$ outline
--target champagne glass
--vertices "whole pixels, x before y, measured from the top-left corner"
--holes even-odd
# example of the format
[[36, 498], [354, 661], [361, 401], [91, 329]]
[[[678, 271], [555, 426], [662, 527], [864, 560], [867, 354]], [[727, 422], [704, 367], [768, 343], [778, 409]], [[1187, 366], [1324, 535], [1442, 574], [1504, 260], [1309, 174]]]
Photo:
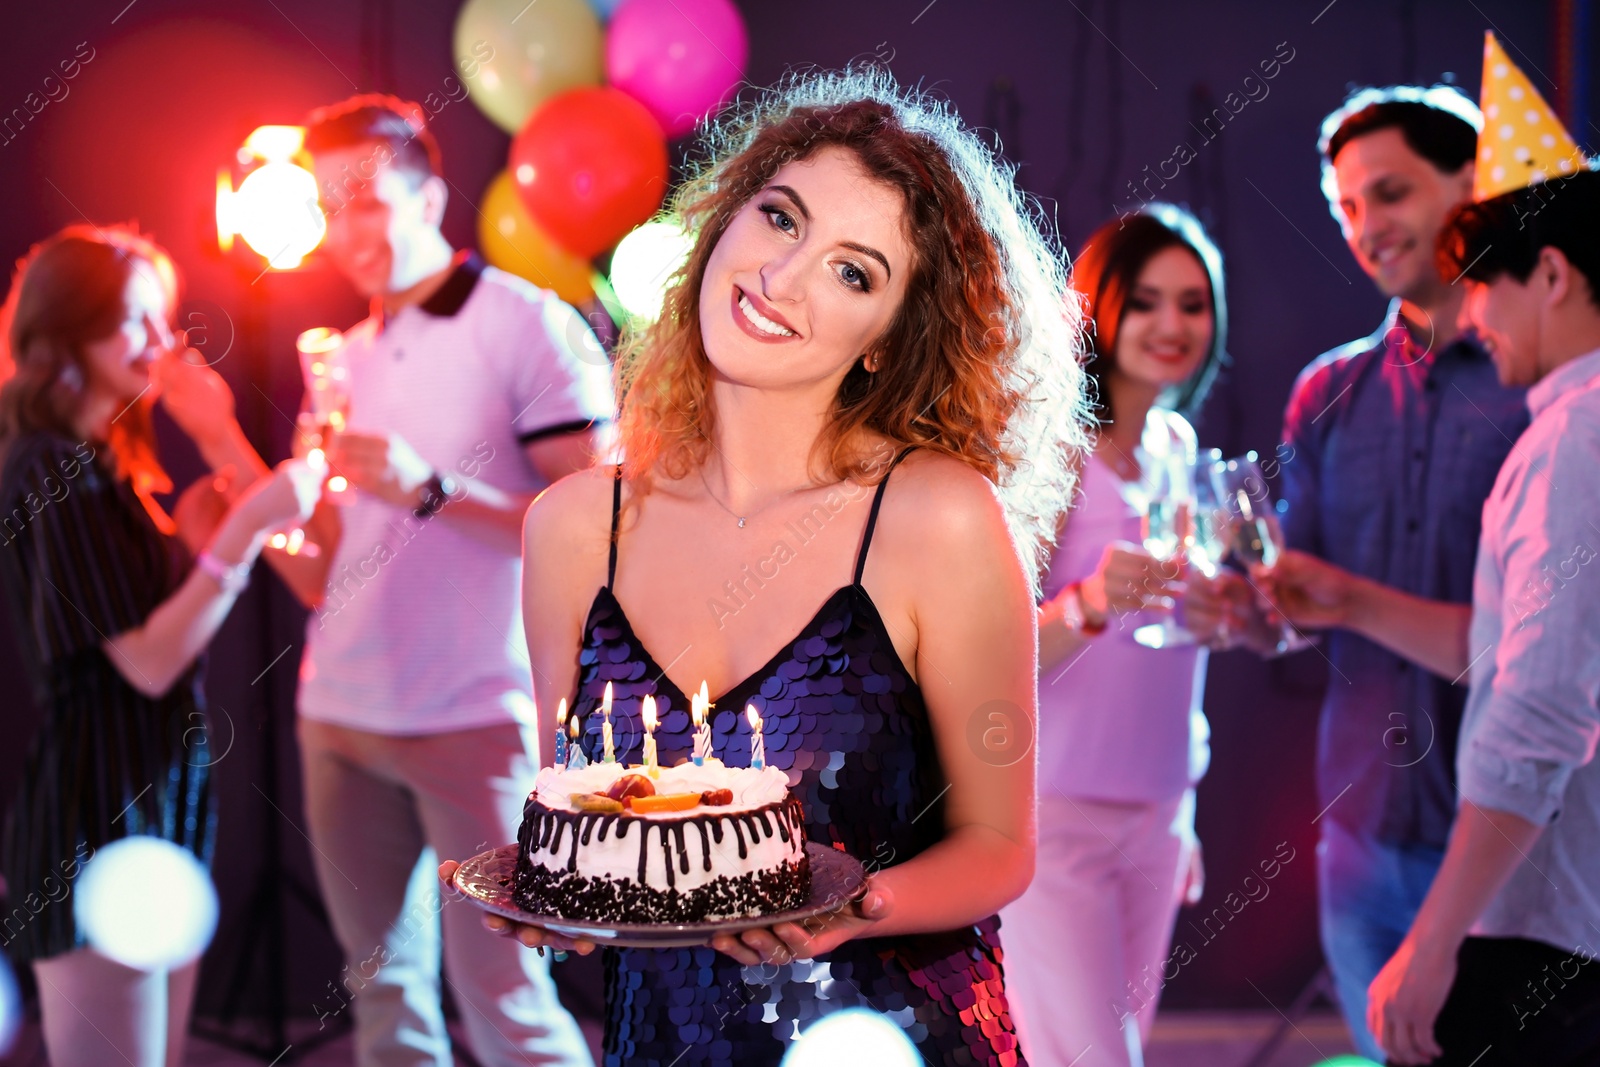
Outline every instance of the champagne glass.
[[[330, 428], [336, 430], [343, 427], [348, 416], [349, 400], [346, 369], [341, 355], [342, 335], [338, 330], [326, 326], [305, 330], [297, 336], [296, 346], [310, 402], [309, 410], [301, 413], [296, 421], [296, 454], [308, 444], [304, 458], [312, 467], [327, 471], [326, 445]], [[308, 541], [303, 527], [298, 526], [271, 534], [267, 546], [291, 555], [317, 556], [320, 550], [315, 542]], [[348, 497], [346, 479], [336, 476], [325, 479], [324, 490], [335, 503]]]
[[1233, 517], [1218, 495], [1211, 474], [1212, 469], [1221, 459], [1221, 450], [1211, 448], [1196, 465], [1194, 471], [1195, 502], [1193, 535], [1189, 550], [1189, 560], [1205, 577], [1214, 578], [1220, 571], [1220, 566], [1230, 550], [1234, 536]]
[[[1180, 561], [1187, 558], [1193, 539], [1193, 522], [1195, 511], [1195, 483], [1191, 456], [1169, 450], [1151, 457], [1145, 473], [1147, 494], [1143, 526], [1143, 547], [1160, 561]], [[1152, 649], [1194, 644], [1197, 638], [1168, 615], [1160, 622], [1138, 627], [1134, 633], [1134, 641]]]
[[[332, 327], [318, 327], [304, 331], [297, 337], [296, 344], [308, 397], [308, 408], [297, 421], [297, 427], [311, 445], [308, 455], [315, 462], [319, 456], [325, 461], [327, 448], [334, 435], [347, 427], [350, 411], [349, 367], [344, 357], [342, 333]], [[327, 479], [325, 487], [329, 499], [336, 504], [347, 504], [350, 498], [348, 483], [344, 477], [336, 474]]]
[[[1266, 479], [1259, 466], [1257, 454], [1253, 450], [1240, 457], [1227, 460], [1216, 459], [1210, 473], [1216, 495], [1230, 516], [1233, 535], [1231, 546], [1234, 553], [1248, 565], [1260, 564], [1269, 568], [1274, 565], [1281, 551], [1283, 540]], [[1311, 647], [1315, 642], [1301, 634], [1286, 619], [1281, 622], [1276, 653], [1285, 654]]]
[[[1208, 579], [1215, 579], [1220, 572], [1222, 563], [1229, 553], [1234, 537], [1234, 521], [1231, 513], [1218, 496], [1211, 474], [1215, 465], [1221, 461], [1221, 450], [1211, 448], [1199, 459], [1194, 468], [1195, 504], [1192, 535], [1188, 557], [1191, 566]], [[1225, 615], [1216, 633], [1216, 642], [1225, 647], [1229, 640], [1228, 622]]]

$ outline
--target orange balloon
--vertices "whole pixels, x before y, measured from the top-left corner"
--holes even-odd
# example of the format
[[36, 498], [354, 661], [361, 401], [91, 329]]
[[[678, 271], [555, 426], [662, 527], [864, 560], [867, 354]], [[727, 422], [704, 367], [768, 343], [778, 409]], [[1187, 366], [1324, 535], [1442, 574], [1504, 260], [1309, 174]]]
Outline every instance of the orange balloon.
[[594, 296], [591, 281], [593, 270], [588, 261], [564, 250], [542, 230], [528, 214], [517, 193], [515, 184], [509, 172], [503, 170], [490, 183], [480, 208], [478, 231], [480, 250], [490, 264], [553, 291], [569, 304], [580, 304]]

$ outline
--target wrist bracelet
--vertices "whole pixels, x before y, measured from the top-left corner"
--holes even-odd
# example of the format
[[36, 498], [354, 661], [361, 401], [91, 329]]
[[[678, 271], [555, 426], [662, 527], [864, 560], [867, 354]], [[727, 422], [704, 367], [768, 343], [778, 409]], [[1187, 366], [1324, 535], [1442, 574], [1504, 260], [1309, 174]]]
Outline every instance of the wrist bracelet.
[[196, 568], [215, 581], [223, 592], [236, 595], [241, 593], [248, 587], [253, 560], [230, 565], [219, 559], [208, 550], [202, 550], [196, 558]]

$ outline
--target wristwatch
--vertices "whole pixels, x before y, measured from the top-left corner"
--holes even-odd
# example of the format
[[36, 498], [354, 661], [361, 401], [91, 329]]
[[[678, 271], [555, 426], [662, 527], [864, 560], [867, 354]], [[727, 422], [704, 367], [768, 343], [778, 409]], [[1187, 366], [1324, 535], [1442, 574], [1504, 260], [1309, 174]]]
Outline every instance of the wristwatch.
[[215, 581], [223, 592], [235, 595], [242, 593], [249, 583], [253, 560], [229, 565], [214, 555], [208, 550], [202, 550], [196, 558], [196, 568]]
[[459, 481], [448, 475], [442, 475], [436, 471], [419, 488], [420, 505], [413, 509], [413, 515], [420, 520], [426, 520], [439, 512], [460, 489]]
[[1102, 619], [1097, 623], [1090, 621], [1082, 599], [1081, 590], [1081, 583], [1072, 583], [1063, 593], [1061, 597], [1063, 608], [1063, 619], [1069, 629], [1075, 630], [1089, 636], [1098, 635], [1106, 629], [1108, 620]]

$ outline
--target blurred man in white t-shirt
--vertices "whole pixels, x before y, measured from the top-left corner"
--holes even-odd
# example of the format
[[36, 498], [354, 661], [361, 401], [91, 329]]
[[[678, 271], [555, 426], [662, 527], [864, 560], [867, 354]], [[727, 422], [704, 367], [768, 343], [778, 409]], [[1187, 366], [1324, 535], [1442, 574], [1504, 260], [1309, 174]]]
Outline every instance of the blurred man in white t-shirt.
[[372, 300], [372, 314], [345, 334], [341, 354], [349, 387], [349, 422], [327, 445], [331, 468], [350, 482], [346, 507], [323, 501], [306, 532], [321, 550], [279, 569], [311, 611], [298, 700], [307, 815], [319, 881], [347, 962], [342, 982], [354, 1013], [358, 1064], [391, 1067], [452, 1063], [438, 985], [441, 925], [445, 972], [474, 1054], [483, 1065], [591, 1062], [581, 1034], [556, 997], [544, 958], [483, 928], [474, 907], [437, 899], [436, 856], [462, 857], [514, 841], [537, 764], [530, 671], [520, 617], [520, 530], [528, 503], [547, 484], [593, 462], [613, 406], [605, 358], [583, 319], [553, 294], [453, 250], [440, 231], [448, 189], [419, 109], [390, 97], [363, 95], [312, 114], [306, 137], [328, 222], [326, 254], [357, 290]]

